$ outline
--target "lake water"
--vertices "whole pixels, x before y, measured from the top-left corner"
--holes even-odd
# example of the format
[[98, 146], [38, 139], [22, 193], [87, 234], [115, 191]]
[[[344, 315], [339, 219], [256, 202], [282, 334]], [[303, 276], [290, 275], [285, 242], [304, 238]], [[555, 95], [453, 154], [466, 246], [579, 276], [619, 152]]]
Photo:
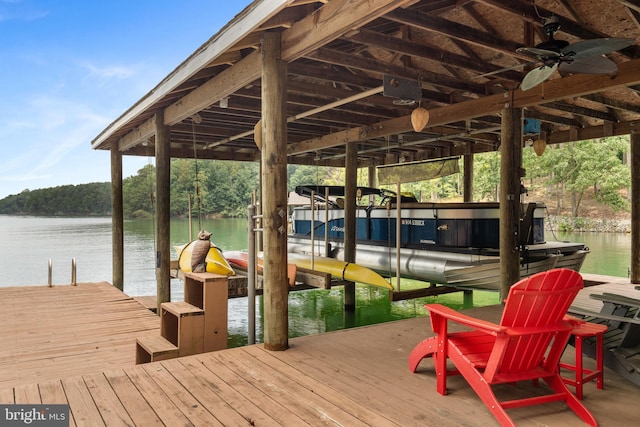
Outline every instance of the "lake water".
[[[111, 282], [112, 274], [111, 241], [111, 218], [56, 218], [0, 216], [0, 286], [17, 286], [46, 285], [48, 281], [48, 262], [52, 259], [52, 284], [69, 284], [71, 280], [71, 261], [76, 260], [78, 282]], [[344, 313], [342, 288], [338, 287], [329, 291], [318, 290], [291, 293], [289, 298], [290, 322], [290, 333], [292, 337], [424, 315], [423, 304], [436, 301], [457, 308], [462, 307], [462, 293], [395, 302], [389, 302], [386, 291], [371, 287], [358, 285], [356, 313]], [[131, 220], [124, 223], [125, 248], [124, 291], [129, 295], [156, 295], [155, 269], [155, 223], [151, 220]], [[630, 234], [585, 234], [558, 234], [556, 239], [585, 242], [592, 252], [585, 260], [582, 272], [627, 277], [630, 260]], [[224, 250], [247, 250], [246, 219], [203, 219], [202, 227], [212, 232], [212, 240]], [[247, 328], [247, 298], [229, 300], [229, 324], [230, 346], [246, 344]], [[171, 246], [189, 242], [189, 224], [187, 220], [171, 220]], [[498, 294], [493, 292], [474, 292], [475, 305], [494, 304], [498, 302]], [[171, 284], [172, 300], [181, 300], [183, 296], [182, 282], [174, 278]], [[259, 312], [257, 318], [257, 339], [261, 340]], [[553, 237], [548, 232], [547, 239], [552, 241]], [[261, 308], [259, 297], [256, 307]], [[172, 259], [178, 255], [173, 251]]]

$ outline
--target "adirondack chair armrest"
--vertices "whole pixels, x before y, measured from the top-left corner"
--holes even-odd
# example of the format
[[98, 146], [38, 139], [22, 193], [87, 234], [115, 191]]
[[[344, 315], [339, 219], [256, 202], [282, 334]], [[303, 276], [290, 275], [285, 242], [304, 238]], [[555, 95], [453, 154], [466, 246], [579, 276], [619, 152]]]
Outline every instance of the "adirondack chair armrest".
[[470, 327], [477, 330], [483, 331], [492, 335], [496, 335], [505, 332], [507, 328], [503, 326], [466, 315], [440, 304], [426, 304], [424, 308], [429, 311], [431, 319], [432, 327], [435, 332], [439, 330], [438, 325], [440, 321], [444, 318], [445, 321], [450, 320], [462, 325]]
[[606, 314], [580, 308], [579, 307], [571, 306], [568, 311], [574, 314], [606, 320], [640, 325], [640, 319], [635, 319], [628, 317]]
[[569, 314], [568, 314], [564, 316], [563, 320], [569, 322], [575, 327], [576, 327], [582, 324], [586, 323], [586, 319], [585, 321], [584, 319], [575, 317]]
[[605, 293], [601, 294], [590, 294], [590, 298], [598, 300], [605, 302], [609, 302], [615, 304], [623, 305], [636, 308], [640, 308], [640, 299], [637, 299], [625, 296], [612, 293]]
[[538, 333], [547, 333], [552, 332], [565, 331], [573, 329], [576, 325], [571, 322], [567, 321], [559, 324], [553, 325], [548, 325], [541, 327], [537, 326], [531, 327], [509, 327], [506, 331], [506, 335], [511, 336], [521, 336], [532, 335]]

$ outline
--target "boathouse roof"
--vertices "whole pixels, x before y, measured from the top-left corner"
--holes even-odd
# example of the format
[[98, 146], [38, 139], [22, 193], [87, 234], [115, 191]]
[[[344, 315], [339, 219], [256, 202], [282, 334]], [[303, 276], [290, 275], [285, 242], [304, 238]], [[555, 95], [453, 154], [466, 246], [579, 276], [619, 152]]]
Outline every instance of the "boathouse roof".
[[[524, 117], [536, 126], [525, 132], [525, 139], [543, 137], [549, 144], [630, 133], [640, 117], [640, 51], [639, 47], [640, 5], [637, 1], [557, 0], [467, 0], [369, 0], [255, 0], [97, 136], [92, 142], [92, 148], [110, 150], [116, 143], [122, 154], [148, 156], [148, 146], [154, 144], [155, 114], [161, 112], [165, 124], [170, 126], [171, 157], [209, 159], [258, 160], [260, 155], [254, 140], [254, 128], [261, 115], [261, 35], [268, 30], [282, 32], [282, 56], [287, 62], [288, 163], [344, 166], [344, 143], [357, 142], [359, 167], [427, 159], [496, 150], [500, 144], [500, 113], [505, 106], [524, 107]], [[519, 88], [526, 73], [542, 64], [519, 47], [534, 47], [548, 38], [543, 28], [544, 20], [556, 16], [560, 27], [554, 37], [572, 44], [580, 41], [605, 38], [631, 38], [631, 45], [606, 55], [619, 67], [615, 74], [597, 75], [555, 71], [546, 81], [524, 92]], [[416, 133], [409, 117], [417, 105], [429, 110], [429, 121], [425, 128]]]

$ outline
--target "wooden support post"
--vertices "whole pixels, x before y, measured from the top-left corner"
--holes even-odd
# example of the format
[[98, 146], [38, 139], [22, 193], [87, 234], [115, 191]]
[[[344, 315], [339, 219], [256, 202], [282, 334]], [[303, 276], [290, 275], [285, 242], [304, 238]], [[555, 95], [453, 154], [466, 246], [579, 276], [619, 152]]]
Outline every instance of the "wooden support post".
[[463, 290], [463, 306], [465, 309], [468, 308], [472, 308], [473, 306], [473, 291], [471, 290]]
[[509, 106], [502, 111], [501, 143], [500, 150], [501, 155], [500, 198], [500, 224], [499, 228], [500, 238], [501, 280], [500, 288], [502, 301], [507, 296], [510, 286], [517, 282], [520, 277], [519, 221], [520, 205], [520, 185], [522, 158], [522, 109]]
[[262, 173], [262, 201], [264, 260], [264, 289], [263, 293], [264, 313], [264, 347], [268, 350], [280, 351], [288, 348], [288, 290], [287, 267], [287, 162], [287, 125], [286, 114], [287, 92], [286, 84], [287, 64], [281, 58], [281, 34], [276, 32], [268, 32], [263, 35], [262, 44], [262, 126], [263, 144], [261, 153]]
[[[345, 149], [346, 153], [345, 164], [345, 198], [344, 221], [345, 226], [344, 237], [344, 261], [351, 262], [356, 262], [356, 198], [357, 176], [357, 143], [347, 143]], [[351, 282], [346, 282], [344, 286], [344, 309], [347, 311], [355, 311], [356, 304], [355, 289], [355, 283]]]
[[124, 237], [123, 224], [124, 220], [123, 205], [122, 159], [122, 153], [120, 152], [118, 144], [112, 144], [111, 149], [111, 191], [112, 213], [112, 283], [117, 289], [123, 291], [124, 272]]
[[160, 307], [162, 303], [171, 301], [170, 292], [170, 132], [169, 127], [165, 125], [162, 113], [155, 113], [155, 120], [156, 129], [155, 142], [156, 166], [156, 247], [156, 272], [158, 313], [160, 313]]
[[474, 155], [470, 153], [463, 156], [463, 198], [464, 202], [473, 202], [473, 193], [474, 163]]
[[640, 128], [636, 129], [634, 128], [630, 135], [631, 175], [631, 249], [630, 272], [630, 279], [631, 283], [640, 283]]

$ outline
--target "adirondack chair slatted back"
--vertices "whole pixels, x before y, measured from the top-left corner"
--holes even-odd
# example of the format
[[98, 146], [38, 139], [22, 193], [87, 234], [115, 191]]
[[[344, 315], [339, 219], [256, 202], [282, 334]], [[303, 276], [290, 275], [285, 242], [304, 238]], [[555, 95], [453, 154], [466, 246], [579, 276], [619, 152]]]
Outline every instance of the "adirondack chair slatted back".
[[562, 321], [578, 292], [583, 286], [583, 279], [577, 272], [567, 269], [557, 269], [534, 275], [511, 286], [500, 325], [518, 329], [523, 334], [500, 336], [497, 340], [493, 350], [494, 354], [490, 357], [485, 374], [490, 377], [521, 373], [543, 366], [552, 369], [557, 365], [569, 336], [570, 325]]

